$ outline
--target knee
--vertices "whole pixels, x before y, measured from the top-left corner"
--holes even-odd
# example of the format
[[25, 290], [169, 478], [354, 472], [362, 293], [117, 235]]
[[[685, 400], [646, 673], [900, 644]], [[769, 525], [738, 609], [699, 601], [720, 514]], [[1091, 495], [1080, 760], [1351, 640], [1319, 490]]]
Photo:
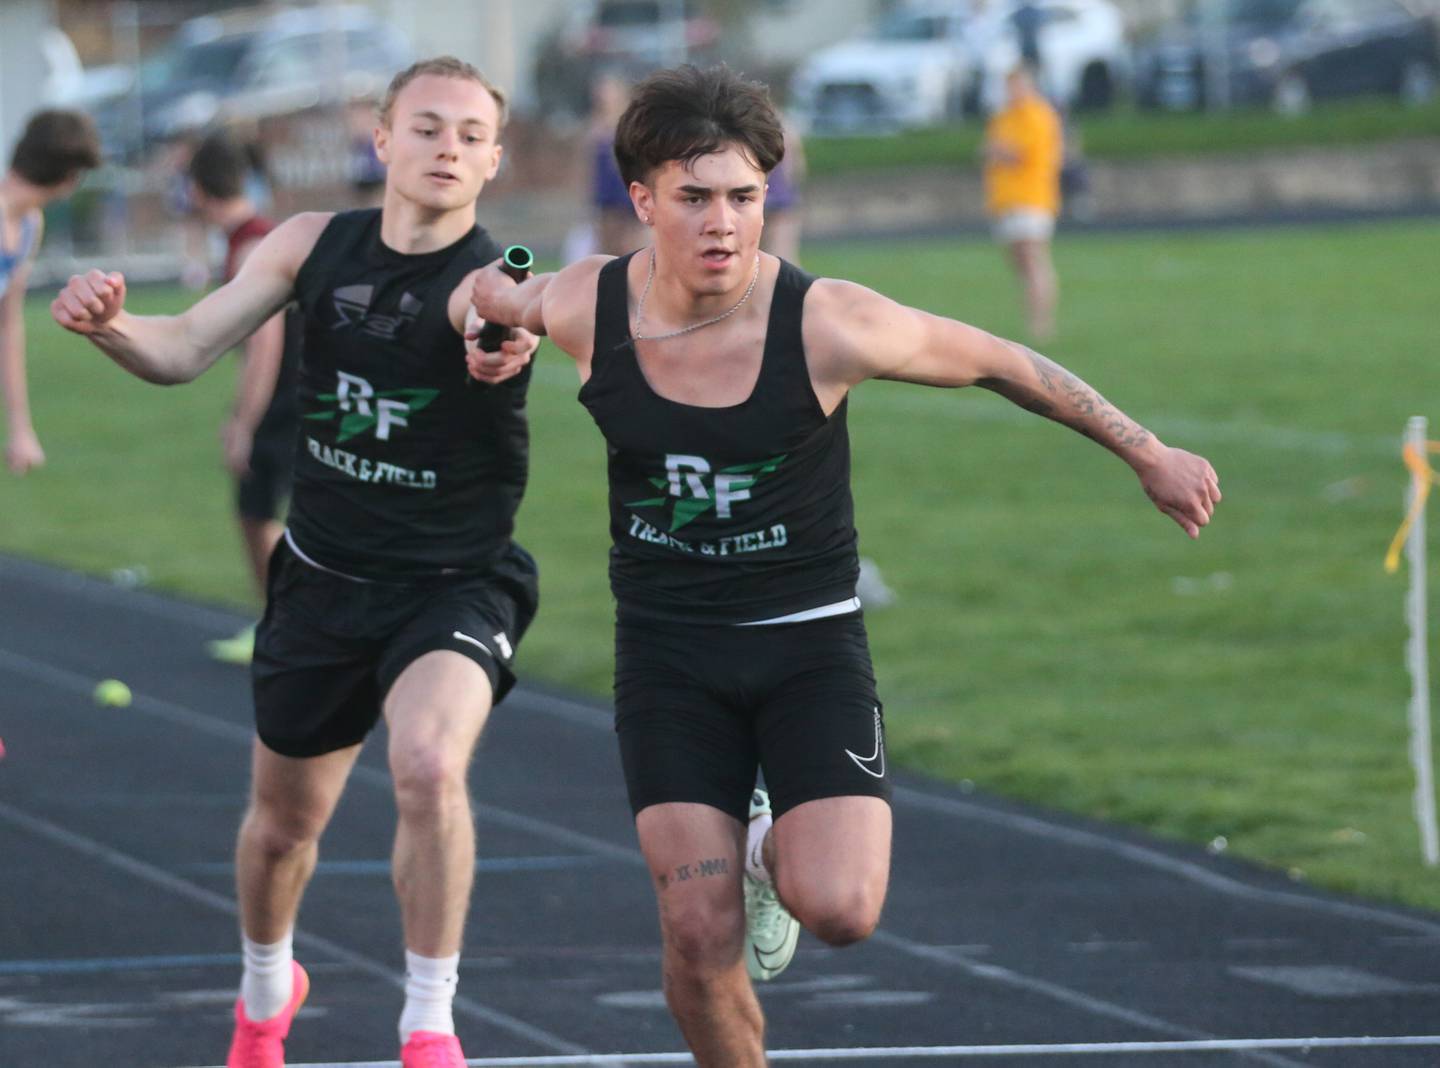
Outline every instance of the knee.
[[[883, 904], [883, 892], [876, 892], [867, 887], [858, 886], [802, 896], [792, 910], [805, 929], [830, 946], [841, 947], [862, 941], [874, 933], [878, 925]], [[787, 900], [782, 892], [782, 900]]]
[[260, 801], [251, 805], [244, 822], [243, 835], [266, 859], [280, 860], [315, 846], [324, 828], [324, 820], [303, 812], [281, 810]]
[[465, 762], [446, 750], [444, 746], [433, 743], [399, 745], [392, 751], [390, 761], [398, 808], [403, 816], [423, 816], [440, 814], [457, 805], [464, 803], [466, 798]]
[[701, 983], [730, 968], [739, 960], [743, 939], [743, 913], [738, 910], [723, 910], [701, 906], [681, 909], [671, 908], [662, 913], [667, 978]]

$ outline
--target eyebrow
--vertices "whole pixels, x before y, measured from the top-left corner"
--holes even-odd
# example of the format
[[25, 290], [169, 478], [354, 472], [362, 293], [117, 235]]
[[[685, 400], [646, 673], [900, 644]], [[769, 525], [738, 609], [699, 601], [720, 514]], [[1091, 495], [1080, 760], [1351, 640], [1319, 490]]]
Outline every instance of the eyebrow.
[[[715, 191], [712, 187], [687, 184], [678, 188], [681, 193], [707, 195]], [[739, 193], [751, 193], [759, 191], [760, 185], [752, 184], [733, 188], [727, 191], [732, 194]]]
[[[444, 117], [435, 112], [426, 110], [412, 113], [412, 119], [426, 119], [441, 123], [445, 121]], [[474, 117], [469, 117], [460, 120], [459, 125], [463, 126], [470, 125], [480, 126], [488, 129], [488, 123], [484, 120]]]

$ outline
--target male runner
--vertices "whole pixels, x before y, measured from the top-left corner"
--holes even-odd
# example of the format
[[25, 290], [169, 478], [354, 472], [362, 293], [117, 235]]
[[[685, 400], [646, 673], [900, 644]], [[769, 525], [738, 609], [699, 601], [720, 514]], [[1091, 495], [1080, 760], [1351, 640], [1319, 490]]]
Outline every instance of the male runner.
[[231, 1068], [276, 1068], [283, 1063], [283, 1042], [309, 982], [290, 952], [293, 926], [324, 830], [369, 729], [384, 715], [398, 812], [393, 872], [405, 933], [407, 978], [400, 1032], [404, 1068], [458, 1068], [465, 1062], [451, 1019], [459, 953], [474, 867], [474, 834], [466, 781], [467, 766], [492, 705], [511, 687], [514, 649], [536, 609], [535, 564], [510, 536], [527, 473], [526, 367], [537, 340], [521, 336], [475, 364], [473, 388], [466, 383], [463, 336], [473, 273], [500, 250], [476, 222], [475, 199], [499, 166], [506, 98], [475, 68], [447, 56], [415, 64], [391, 81], [374, 138], [389, 172], [381, 210], [294, 216], [261, 240], [232, 280], [177, 317], [139, 317], [124, 311], [125, 279], [96, 270], [72, 278], [51, 307], [55, 318], [140, 378], [157, 383], [188, 382], [294, 299], [305, 323], [298, 391], [303, 423], [287, 530], [270, 565], [267, 609], [258, 628], [252, 673], [257, 721], [251, 802], [239, 835], [236, 861], [245, 962], [229, 1060]]
[[[284, 530], [279, 511], [290, 490], [299, 417], [296, 378], [302, 321], [293, 307], [271, 318], [247, 339], [233, 407], [220, 431], [225, 464], [236, 480], [236, 513], [247, 560], [263, 598], [266, 588], [267, 564]], [[188, 165], [191, 203], [199, 218], [225, 235], [227, 247], [221, 282], [231, 282], [248, 256], [276, 224], [258, 212], [245, 187], [253, 162], [244, 145], [223, 129], [209, 134], [195, 150]], [[208, 643], [213, 656], [227, 662], [247, 664], [252, 661], [255, 627], [249, 626], [233, 637]]]
[[[1194, 537], [1220, 498], [1215, 472], [1203, 458], [1164, 445], [1073, 375], [1037, 353], [964, 324], [904, 306], [852, 282], [815, 278], [759, 250], [767, 176], [783, 154], [783, 135], [765, 90], [722, 68], [658, 71], [640, 85], [617, 130], [616, 151], [638, 215], [653, 231], [653, 246], [621, 259], [594, 257], [516, 286], [492, 266], [477, 276], [474, 299], [480, 315], [547, 335], [576, 360], [584, 402], [608, 443], [612, 538], [611, 579], [617, 602], [615, 720], [637, 830], [659, 900], [666, 999], [699, 1065], [747, 1068], [764, 1064], [762, 1014], [748, 976], [769, 979], [789, 963], [799, 923], [833, 946], [865, 939], [877, 925], [888, 879], [891, 827], [881, 713], [855, 589], [858, 568], [849, 479], [846, 397], [851, 388], [873, 377], [944, 387], [980, 385], [1096, 440], [1131, 465], [1152, 501]], [[751, 791], [759, 765], [774, 805]]]
[[83, 113], [66, 110], [44, 110], [31, 117], [13, 152], [10, 167], [0, 180], [0, 394], [4, 397], [6, 425], [5, 463], [18, 476], [44, 463], [45, 455], [31, 422], [26, 375], [23, 305], [30, 269], [44, 233], [43, 208], [73, 193], [85, 171], [97, 167], [101, 161], [98, 135], [91, 119]]

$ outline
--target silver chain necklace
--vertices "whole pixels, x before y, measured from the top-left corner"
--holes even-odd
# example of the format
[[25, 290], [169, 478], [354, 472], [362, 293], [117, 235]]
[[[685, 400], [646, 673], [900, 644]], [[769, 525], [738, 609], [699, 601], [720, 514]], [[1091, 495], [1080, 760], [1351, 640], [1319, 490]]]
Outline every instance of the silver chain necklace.
[[760, 257], [757, 250], [754, 273], [747, 288], [735, 305], [719, 315], [677, 330], [657, 335], [647, 335], [642, 332], [645, 304], [653, 284], [655, 273], [655, 252], [652, 246], [646, 281], [637, 307], [635, 329], [633, 334], [634, 340], [665, 340], [680, 336], [719, 322], [733, 314], [749, 299], [757, 283], [760, 265]]

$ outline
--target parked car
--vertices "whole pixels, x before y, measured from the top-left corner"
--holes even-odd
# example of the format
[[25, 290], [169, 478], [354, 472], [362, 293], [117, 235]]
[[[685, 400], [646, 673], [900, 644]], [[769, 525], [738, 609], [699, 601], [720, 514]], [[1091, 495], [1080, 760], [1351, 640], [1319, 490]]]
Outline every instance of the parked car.
[[707, 65], [719, 59], [722, 38], [720, 22], [708, 14], [704, 0], [573, 0], [539, 41], [531, 58], [538, 112], [553, 118], [583, 120], [590, 110], [590, 87], [602, 76], [613, 75], [635, 82], [656, 68], [684, 61]]
[[141, 63], [136, 87], [96, 107], [95, 114], [108, 150], [124, 156], [219, 120], [253, 119], [300, 110], [328, 99], [341, 100], [381, 93], [394, 73], [411, 61], [410, 49], [397, 31], [359, 6], [324, 6], [316, 8], [202, 17], [184, 22], [168, 44]]
[[[1098, 110], [1110, 107], [1128, 83], [1132, 66], [1122, 13], [1111, 0], [1033, 0], [1039, 16], [1040, 85], [1047, 95], [1068, 109]], [[1021, 0], [1001, 0], [985, 7], [970, 29], [975, 71], [973, 98], [981, 110], [989, 113], [1004, 103], [1006, 75], [1021, 61], [1019, 38], [1015, 28], [1015, 14]]]
[[721, 29], [718, 21], [706, 14], [697, 0], [588, 0], [571, 4], [569, 18], [562, 33], [562, 46], [574, 56], [626, 68], [641, 68], [674, 62], [702, 55], [719, 41]]
[[1194, 6], [1181, 23], [1164, 32], [1142, 53], [1137, 69], [1137, 99], [1143, 107], [1183, 110], [1234, 104], [1267, 104], [1283, 114], [1306, 112], [1316, 100], [1386, 93], [1417, 104], [1435, 96], [1440, 66], [1435, 20], [1404, 0], [1211, 0]]
[[817, 52], [796, 71], [790, 86], [790, 106], [798, 120], [817, 132], [843, 132], [933, 125], [960, 114], [971, 71], [971, 46], [967, 35], [972, 17], [969, 3], [955, 2], [944, 4], [911, 4], [892, 11], [851, 39]]

